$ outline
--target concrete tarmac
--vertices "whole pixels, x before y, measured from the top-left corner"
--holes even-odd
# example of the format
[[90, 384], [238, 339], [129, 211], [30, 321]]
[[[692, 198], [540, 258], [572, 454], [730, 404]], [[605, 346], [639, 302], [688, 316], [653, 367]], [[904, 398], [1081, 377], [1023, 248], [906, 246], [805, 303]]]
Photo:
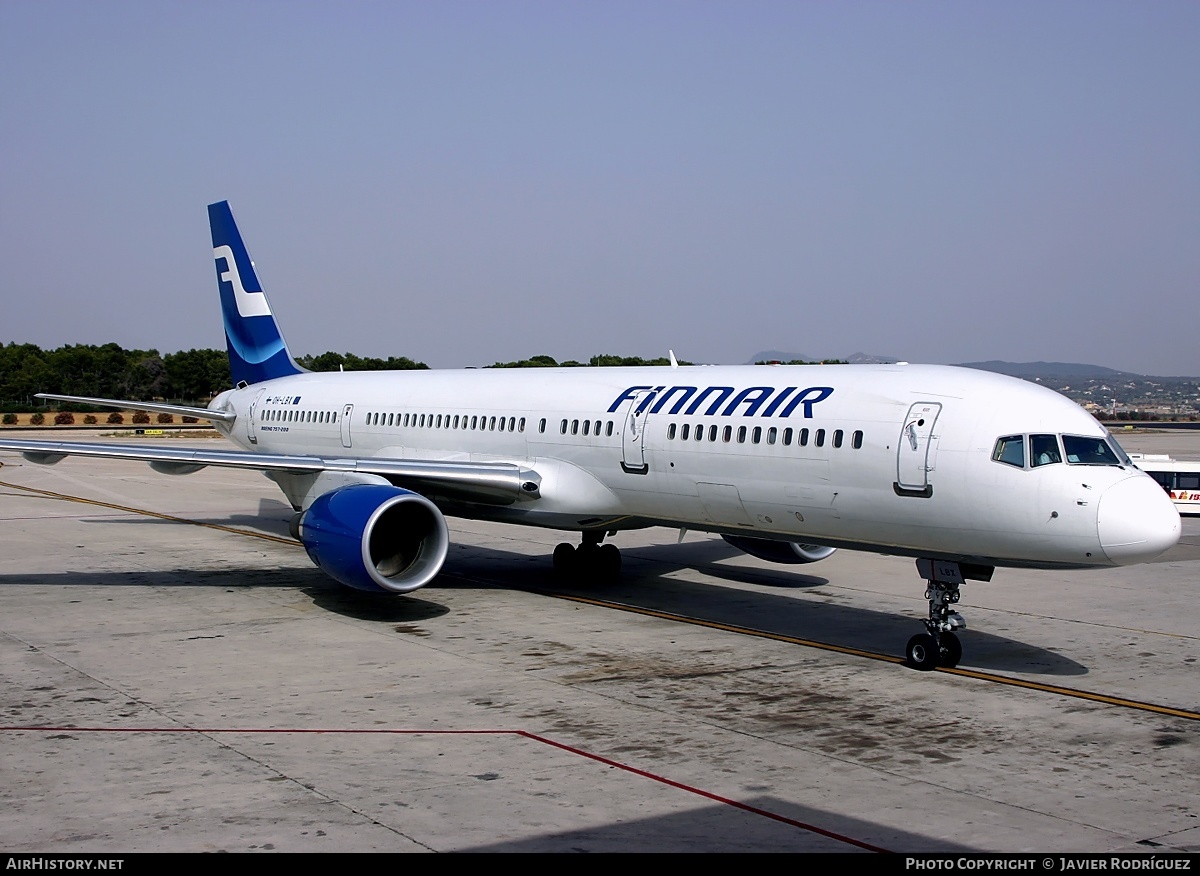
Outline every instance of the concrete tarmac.
[[[840, 551], [818, 565], [779, 567], [739, 554], [714, 537], [656, 529], [619, 535], [625, 577], [619, 586], [565, 590], [552, 580], [550, 557], [558, 532], [450, 520], [454, 545], [440, 579], [410, 596], [376, 597], [347, 590], [324, 576], [286, 536], [290, 510], [273, 484], [257, 473], [210, 469], [184, 477], [159, 476], [143, 464], [71, 459], [46, 468], [0, 453], [0, 850], [9, 852], [253, 851], [647, 851], [1200, 852], [1200, 520], [1185, 518], [1183, 542], [1155, 563], [1123, 569], [1059, 572], [999, 569], [991, 583], [967, 582], [960, 609], [969, 621], [960, 671], [914, 672], [897, 661], [927, 608], [912, 559]], [[1125, 449], [1200, 458], [1200, 434], [1119, 434]]]

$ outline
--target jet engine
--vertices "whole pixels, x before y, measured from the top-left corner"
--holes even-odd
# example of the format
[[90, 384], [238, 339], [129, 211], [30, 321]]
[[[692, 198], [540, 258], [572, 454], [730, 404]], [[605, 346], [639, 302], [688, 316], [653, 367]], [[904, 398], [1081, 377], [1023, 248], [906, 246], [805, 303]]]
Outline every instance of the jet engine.
[[721, 535], [724, 540], [740, 550], [757, 558], [772, 562], [788, 564], [802, 564], [815, 562], [828, 558], [837, 548], [816, 544], [805, 544], [739, 536]]
[[351, 484], [320, 495], [301, 516], [298, 535], [312, 561], [327, 574], [343, 584], [357, 589], [377, 592], [406, 593], [422, 587], [437, 575], [447, 555], [449, 543], [448, 527], [440, 510], [428, 499], [416, 493], [389, 485], [375, 484]]

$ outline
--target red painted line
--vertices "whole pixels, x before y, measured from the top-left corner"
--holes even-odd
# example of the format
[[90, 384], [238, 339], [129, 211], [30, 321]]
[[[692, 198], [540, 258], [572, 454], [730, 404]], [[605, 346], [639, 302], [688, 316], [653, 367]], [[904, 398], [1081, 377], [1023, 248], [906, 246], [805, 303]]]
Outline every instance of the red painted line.
[[145, 733], [173, 734], [188, 733], [205, 735], [228, 734], [258, 735], [262, 734], [317, 735], [328, 734], [359, 735], [502, 735], [517, 736], [564, 751], [685, 792], [697, 796], [871, 852], [886, 853], [890, 851], [850, 837], [679, 782], [527, 731], [496, 729], [459, 730], [315, 728], [256, 728], [120, 727], [20, 726], [0, 727], [0, 732], [118, 733], [140, 734]]
[[888, 850], [803, 822], [731, 799], [688, 785], [588, 752], [524, 731], [516, 731], [523, 736], [592, 760], [620, 769], [692, 794], [807, 831], [814, 833], [873, 852], [888, 853]]

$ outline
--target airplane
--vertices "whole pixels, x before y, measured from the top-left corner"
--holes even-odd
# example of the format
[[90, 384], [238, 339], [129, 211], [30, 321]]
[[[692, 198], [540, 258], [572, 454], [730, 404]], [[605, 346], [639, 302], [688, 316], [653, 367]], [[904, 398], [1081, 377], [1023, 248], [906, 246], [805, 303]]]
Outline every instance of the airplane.
[[990, 581], [996, 567], [1040, 569], [1121, 566], [1150, 561], [1178, 542], [1181, 518], [1160, 485], [1136, 468], [1109, 432], [1079, 406], [1052, 390], [1014, 378], [960, 367], [928, 365], [677, 366], [614, 367], [314, 373], [297, 366], [284, 340], [226, 200], [207, 208], [233, 386], [202, 407], [40, 393], [41, 398], [207, 418], [237, 449], [173, 449], [126, 444], [0, 440], [0, 448], [48, 465], [71, 455], [145, 461], [158, 472], [182, 475], [210, 466], [258, 469], [278, 485], [295, 512], [290, 529], [316, 565], [341, 584], [367, 591], [407, 594], [435, 580], [448, 554], [446, 515], [579, 532], [580, 544], [562, 543], [553, 550], [553, 569], [561, 578], [601, 583], [619, 576], [622, 555], [607, 538], [631, 529], [659, 526], [716, 534], [748, 555], [784, 564], [820, 562], [839, 548], [914, 557], [929, 601], [925, 630], [909, 639], [904, 661], [919, 671], [958, 665], [966, 622], [956, 608], [965, 580]]

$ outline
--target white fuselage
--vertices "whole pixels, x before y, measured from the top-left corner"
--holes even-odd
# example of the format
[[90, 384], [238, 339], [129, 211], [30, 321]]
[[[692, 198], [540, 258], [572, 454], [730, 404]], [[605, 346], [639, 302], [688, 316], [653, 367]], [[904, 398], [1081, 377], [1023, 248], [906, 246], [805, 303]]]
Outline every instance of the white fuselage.
[[[541, 476], [539, 498], [495, 506], [430, 496], [449, 514], [576, 530], [613, 530], [656, 525], [1001, 565], [1084, 566], [1136, 563], [1165, 549], [1171, 509], [1157, 484], [1131, 466], [1066, 464], [1016, 467], [991, 458], [1000, 436], [1040, 433], [1106, 437], [1104, 428], [1073, 402], [1049, 390], [1012, 378], [953, 366], [822, 366], [579, 368], [337, 373], [308, 373], [266, 381], [220, 395], [212, 404], [234, 408], [238, 420], [221, 430], [242, 447], [265, 453], [314, 455], [326, 458], [390, 458], [517, 463]], [[331, 484], [277, 473], [272, 476], [299, 509]]]

